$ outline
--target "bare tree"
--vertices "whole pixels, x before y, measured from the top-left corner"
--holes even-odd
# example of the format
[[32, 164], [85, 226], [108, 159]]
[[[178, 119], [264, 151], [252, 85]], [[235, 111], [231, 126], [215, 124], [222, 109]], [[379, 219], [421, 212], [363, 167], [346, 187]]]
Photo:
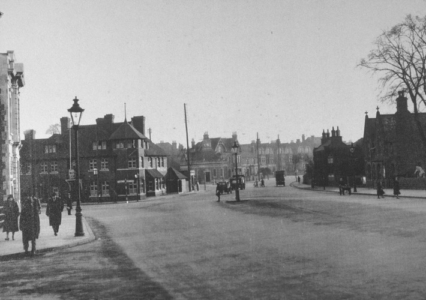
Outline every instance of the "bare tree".
[[366, 68], [375, 73], [380, 74], [379, 82], [383, 90], [380, 96], [381, 102], [392, 102], [398, 91], [403, 91], [408, 94], [414, 108], [414, 118], [424, 147], [426, 150], [426, 137], [425, 132], [419, 118], [419, 111], [422, 106], [426, 106], [426, 16], [421, 18], [416, 16], [407, 15], [404, 21], [378, 36], [374, 44], [376, 49], [371, 50], [367, 58], [361, 60], [358, 66]]
[[60, 125], [58, 124], [53, 124], [52, 126], [51, 124], [46, 132], [46, 134], [60, 134], [61, 132]]

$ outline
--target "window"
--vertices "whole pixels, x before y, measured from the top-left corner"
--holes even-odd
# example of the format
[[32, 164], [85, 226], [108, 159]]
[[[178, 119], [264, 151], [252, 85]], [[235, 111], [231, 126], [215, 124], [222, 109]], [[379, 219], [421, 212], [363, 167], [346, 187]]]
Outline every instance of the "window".
[[51, 164], [51, 172], [58, 172], [58, 165], [56, 161], [53, 161]]
[[119, 141], [121, 142], [117, 142], [116, 144], [116, 148], [119, 149], [124, 148], [124, 146], [123, 142]]
[[47, 173], [48, 170], [47, 163], [41, 163], [40, 166], [40, 172], [43, 173]]
[[148, 157], [148, 162], [151, 168], [153, 167], [153, 159], [150, 157]]
[[97, 161], [96, 159], [92, 159], [90, 160], [89, 161], [89, 170], [92, 170], [97, 169]]
[[97, 147], [98, 143], [97, 142], [93, 142], [92, 144], [92, 148], [93, 150], [97, 150]]
[[128, 161], [128, 168], [137, 168], [136, 159], [137, 158], [132, 157], [134, 158], [129, 158]]
[[224, 171], [221, 167], [220, 172], [220, 177], [223, 178], [224, 176], [224, 172], [222, 171]]
[[56, 145], [45, 145], [45, 153], [56, 153]]
[[137, 194], [137, 183], [136, 183], [132, 181], [128, 181], [128, 190], [129, 194]]
[[216, 169], [213, 169], [213, 178], [216, 178]]
[[161, 161], [159, 156], [157, 159], [156, 157], [157, 161], [157, 166], [160, 167], [161, 167]]
[[164, 167], [164, 160], [165, 160], [163, 156], [161, 159], [162, 162], [161, 163], [162, 167]]
[[140, 158], [141, 166], [141, 168], [144, 168], [144, 158], [142, 155]]
[[97, 194], [98, 187], [96, 182], [94, 181], [90, 183], [90, 196], [97, 197], [98, 193]]
[[108, 170], [108, 159], [104, 158], [102, 158], [101, 161], [101, 170]]
[[105, 182], [102, 183], [102, 195], [109, 195], [109, 183], [105, 181]]

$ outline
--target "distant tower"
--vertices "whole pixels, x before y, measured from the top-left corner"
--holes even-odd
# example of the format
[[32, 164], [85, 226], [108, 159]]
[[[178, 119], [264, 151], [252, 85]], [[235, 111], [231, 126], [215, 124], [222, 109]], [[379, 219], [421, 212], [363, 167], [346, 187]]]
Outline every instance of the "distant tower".
[[20, 160], [19, 151], [21, 147], [20, 132], [20, 109], [19, 89], [25, 85], [24, 76], [24, 69], [22, 63], [15, 63], [15, 56], [13, 50], [6, 53], [0, 53], [0, 118], [1, 122], [0, 131], [1, 157], [2, 161], [1, 166], [2, 175], [0, 178], [1, 187], [0, 192], [0, 198], [6, 200], [7, 194], [12, 194], [15, 199], [20, 199]]

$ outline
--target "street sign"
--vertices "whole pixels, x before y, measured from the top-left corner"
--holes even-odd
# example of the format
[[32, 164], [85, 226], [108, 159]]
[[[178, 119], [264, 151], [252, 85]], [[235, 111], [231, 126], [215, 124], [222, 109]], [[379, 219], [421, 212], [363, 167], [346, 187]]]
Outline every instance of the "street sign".
[[69, 179], [75, 179], [75, 171], [73, 169], [69, 169]]

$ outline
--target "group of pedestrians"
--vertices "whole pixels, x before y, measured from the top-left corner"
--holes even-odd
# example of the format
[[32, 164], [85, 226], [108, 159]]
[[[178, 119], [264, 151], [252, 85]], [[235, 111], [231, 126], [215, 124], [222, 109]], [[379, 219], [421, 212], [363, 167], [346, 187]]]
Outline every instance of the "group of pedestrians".
[[[396, 198], [399, 199], [399, 195], [401, 194], [400, 189], [399, 180], [398, 182], [398, 177], [396, 177], [393, 184], [393, 193]], [[385, 191], [384, 193], [382, 182], [379, 180], [377, 183], [377, 198], [379, 199], [380, 197], [384, 198]]]
[[[27, 194], [23, 194], [21, 205], [21, 211], [19, 211], [19, 206], [12, 195], [8, 195], [7, 199], [4, 204], [4, 209], [3, 209], [5, 217], [3, 225], [3, 232], [6, 232], [6, 241], [10, 241], [9, 234], [10, 232], [12, 236], [12, 240], [14, 240], [15, 232], [22, 231], [22, 241], [25, 254], [29, 254], [34, 255], [36, 248], [36, 241], [39, 237], [40, 231], [40, 223], [41, 205], [39, 199]], [[57, 236], [61, 222], [64, 205], [61, 199], [54, 193], [48, 201], [46, 210], [46, 214], [49, 218], [49, 225], [52, 226], [55, 236]], [[29, 252], [29, 245], [31, 242], [31, 252]]]

